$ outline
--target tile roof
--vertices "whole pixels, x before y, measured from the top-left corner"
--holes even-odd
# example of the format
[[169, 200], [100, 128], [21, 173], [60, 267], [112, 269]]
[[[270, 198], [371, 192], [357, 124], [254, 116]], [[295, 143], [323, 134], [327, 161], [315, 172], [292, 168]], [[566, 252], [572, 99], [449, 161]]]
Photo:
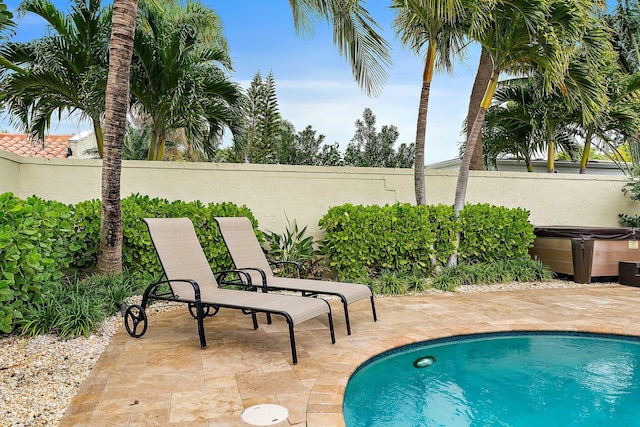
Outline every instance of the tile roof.
[[0, 149], [25, 157], [48, 158], [67, 158], [68, 145], [68, 141], [74, 135], [49, 135], [45, 136], [44, 148], [41, 143], [32, 141], [27, 134], [16, 134], [0, 133]]

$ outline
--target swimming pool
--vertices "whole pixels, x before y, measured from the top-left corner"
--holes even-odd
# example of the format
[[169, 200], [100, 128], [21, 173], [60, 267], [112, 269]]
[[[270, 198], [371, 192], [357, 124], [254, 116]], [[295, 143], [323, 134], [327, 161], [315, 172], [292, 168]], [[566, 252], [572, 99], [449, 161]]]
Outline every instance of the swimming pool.
[[400, 426], [515, 426], [520, 427], [543, 426], [640, 426], [640, 338], [611, 335], [547, 332], [519, 332], [472, 335], [429, 341], [392, 350], [372, 358], [355, 371], [345, 389], [343, 412], [347, 427]]

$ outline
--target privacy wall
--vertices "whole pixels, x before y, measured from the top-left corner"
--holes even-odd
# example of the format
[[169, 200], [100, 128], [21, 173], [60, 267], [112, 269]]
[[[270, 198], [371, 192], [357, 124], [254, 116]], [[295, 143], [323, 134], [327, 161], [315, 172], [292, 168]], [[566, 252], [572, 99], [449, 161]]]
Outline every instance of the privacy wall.
[[[261, 229], [277, 232], [283, 231], [288, 219], [317, 232], [318, 222], [331, 206], [347, 203], [369, 205], [402, 202], [414, 203], [413, 170], [402, 169], [319, 167], [272, 165], [123, 161], [121, 197], [136, 193], [173, 200], [200, 200], [205, 203], [229, 201], [249, 207], [259, 221]], [[531, 213], [531, 221], [536, 225], [618, 226], [618, 213], [640, 214], [640, 204], [630, 201], [621, 191], [627, 179], [619, 176], [552, 174], [505, 172], [476, 172], [471, 174], [466, 201], [470, 203], [483, 203], [528, 209]], [[101, 197], [101, 161], [88, 159], [33, 159], [2, 152], [0, 156], [0, 193], [10, 191], [22, 198], [33, 195], [68, 203]], [[425, 170], [428, 204], [453, 204], [457, 171]]]

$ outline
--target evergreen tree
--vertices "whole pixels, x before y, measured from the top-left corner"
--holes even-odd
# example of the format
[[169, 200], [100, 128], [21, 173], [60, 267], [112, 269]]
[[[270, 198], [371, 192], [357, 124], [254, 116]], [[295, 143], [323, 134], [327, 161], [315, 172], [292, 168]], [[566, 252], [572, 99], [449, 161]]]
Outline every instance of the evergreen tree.
[[367, 167], [413, 167], [414, 157], [412, 153], [413, 145], [402, 144], [399, 148], [398, 152], [395, 151], [394, 146], [399, 136], [399, 133], [396, 126], [392, 125], [388, 126], [384, 125], [379, 133], [376, 128], [376, 118], [371, 109], [365, 107], [362, 120], [358, 119], [355, 123], [356, 129], [354, 136], [346, 149], [344, 157], [344, 164], [348, 166]]
[[244, 136], [234, 139], [234, 145], [242, 160], [247, 163], [274, 163], [278, 160], [274, 156], [275, 148], [278, 144], [283, 130], [282, 125], [283, 120], [279, 112], [274, 76], [271, 71], [263, 81], [259, 70], [252, 80], [246, 96], [245, 127]]

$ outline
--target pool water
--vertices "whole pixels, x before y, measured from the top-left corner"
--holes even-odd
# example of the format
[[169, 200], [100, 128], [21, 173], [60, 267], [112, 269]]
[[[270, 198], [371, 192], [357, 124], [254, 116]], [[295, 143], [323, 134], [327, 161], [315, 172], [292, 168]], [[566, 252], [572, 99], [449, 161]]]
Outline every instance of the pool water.
[[347, 427], [400, 426], [516, 426], [520, 427], [591, 426], [640, 426], [640, 339], [607, 335], [535, 332], [531, 333], [486, 334], [427, 342], [384, 353], [365, 363], [353, 374], [345, 390], [343, 412]]

